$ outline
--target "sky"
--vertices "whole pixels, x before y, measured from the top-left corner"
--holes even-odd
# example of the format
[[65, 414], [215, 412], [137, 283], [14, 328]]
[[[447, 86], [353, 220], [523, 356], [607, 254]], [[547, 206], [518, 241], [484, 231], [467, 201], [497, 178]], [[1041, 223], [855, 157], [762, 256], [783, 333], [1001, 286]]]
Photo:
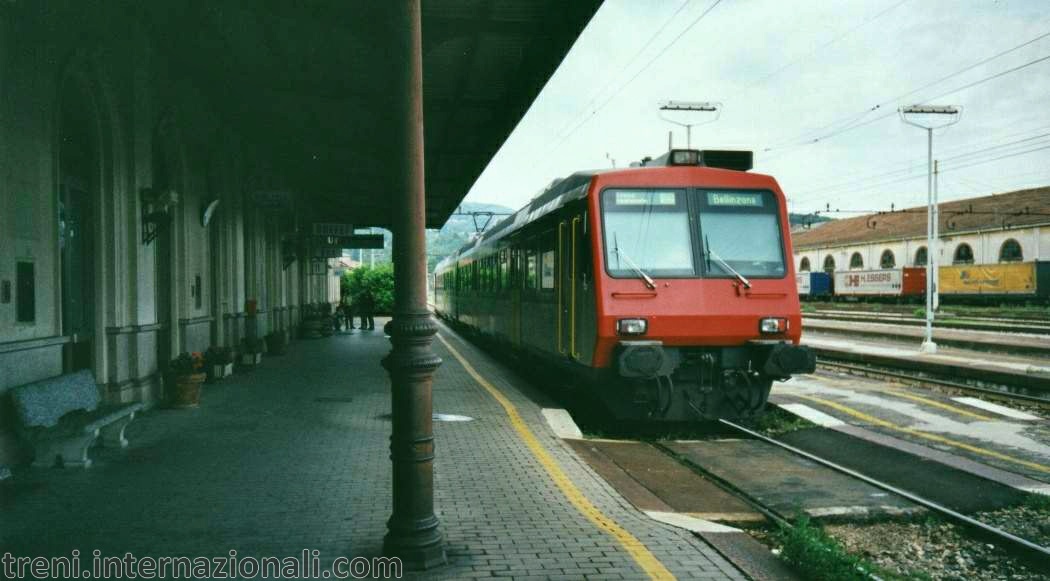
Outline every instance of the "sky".
[[[940, 161], [939, 199], [954, 200], [1050, 184], [1050, 0], [606, 0], [522, 120], [472, 188], [465, 200], [520, 208], [555, 179], [583, 169], [622, 167], [645, 156], [665, 153], [670, 130], [676, 147], [685, 147], [686, 129], [661, 120], [657, 108], [666, 100], [719, 102], [721, 113], [679, 113], [676, 121], [703, 124], [692, 127], [692, 147], [746, 149], [755, 151], [755, 171], [774, 176], [788, 197], [790, 211], [838, 210], [832, 218], [854, 211], [879, 211], [927, 203], [927, 132], [903, 123], [896, 111], [899, 106], [915, 104], [950, 105], [962, 108], [957, 124], [933, 131], [934, 157]], [[924, 121], [945, 122], [942, 115]]]

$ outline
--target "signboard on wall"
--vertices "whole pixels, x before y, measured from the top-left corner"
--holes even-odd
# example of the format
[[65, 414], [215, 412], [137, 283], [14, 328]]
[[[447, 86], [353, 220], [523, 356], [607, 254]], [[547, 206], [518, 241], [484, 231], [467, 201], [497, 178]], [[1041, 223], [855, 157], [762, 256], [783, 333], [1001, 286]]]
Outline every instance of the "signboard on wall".
[[292, 195], [290, 191], [276, 190], [255, 191], [252, 198], [255, 206], [261, 209], [268, 210], [273, 210], [290, 209], [292, 206]]

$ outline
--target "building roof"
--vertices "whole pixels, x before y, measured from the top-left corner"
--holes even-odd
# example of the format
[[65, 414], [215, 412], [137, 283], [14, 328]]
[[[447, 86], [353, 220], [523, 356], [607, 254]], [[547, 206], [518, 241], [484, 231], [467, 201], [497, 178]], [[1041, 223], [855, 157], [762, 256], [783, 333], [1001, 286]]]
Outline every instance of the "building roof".
[[[391, 119], [399, 113], [390, 95], [402, 65], [390, 36], [386, 3], [361, 0], [251, 0], [185, 0], [178, 2], [135, 3], [173, 76], [190, 78], [216, 106], [225, 122], [235, 127], [269, 164], [257, 173], [281, 175], [283, 187], [295, 193], [300, 209], [315, 210], [319, 221], [385, 226], [390, 222], [393, 196], [389, 196], [401, 164], [391, 163], [402, 136], [392, 133]], [[422, 3], [422, 20], [426, 217], [428, 227], [441, 227], [518, 123], [601, 4], [600, 0], [433, 0]]]
[[[942, 236], [981, 230], [1012, 229], [1039, 224], [1050, 223], [1050, 186], [940, 203], [940, 231]], [[912, 208], [831, 221], [818, 228], [794, 233], [793, 243], [795, 250], [803, 250], [851, 244], [860, 244], [926, 237], [927, 207], [921, 206]]]

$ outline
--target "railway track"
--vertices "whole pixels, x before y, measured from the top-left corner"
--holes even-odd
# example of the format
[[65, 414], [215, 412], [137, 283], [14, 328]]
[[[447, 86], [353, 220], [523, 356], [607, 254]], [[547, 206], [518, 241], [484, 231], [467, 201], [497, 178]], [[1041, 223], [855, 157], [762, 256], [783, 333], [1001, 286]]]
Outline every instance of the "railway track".
[[[958, 317], [947, 314], [938, 314], [938, 318], [933, 325], [936, 329], [955, 330], [994, 331], [1042, 335], [1050, 334], [1050, 321], [1039, 319], [1020, 319], [981, 317]], [[925, 325], [925, 320], [908, 314], [867, 312], [837, 311], [811, 311], [802, 313], [805, 318], [840, 321], [889, 324], [920, 327]]]
[[[881, 481], [770, 437], [733, 422], [720, 419], [721, 424], [739, 435], [758, 440], [809, 460], [837, 472], [859, 480], [893, 494], [903, 497], [952, 522], [962, 526], [989, 542], [997, 544], [1011, 555], [1019, 558], [1044, 572], [1050, 572], [1050, 548], [1042, 546], [980, 521], [903, 489]], [[787, 519], [768, 507], [761, 507], [762, 512], [767, 515], [772, 514], [775, 521], [790, 526]], [[742, 494], [741, 490], [730, 483], [722, 482], [736, 494]], [[746, 498], [752, 505], [762, 505], [757, 499]], [[664, 452], [674, 455], [672, 451], [663, 446], [659, 446]]]
[[818, 358], [818, 369], [836, 370], [874, 379], [885, 379], [913, 386], [941, 390], [950, 390], [970, 394], [987, 396], [1006, 401], [1010, 401], [1043, 408], [1050, 408], [1050, 393], [1019, 393], [1018, 389], [1032, 389], [1027, 385], [1012, 385], [1006, 384], [994, 386], [970, 384], [932, 376], [912, 370], [872, 364], [860, 364], [838, 360], [821, 354]]

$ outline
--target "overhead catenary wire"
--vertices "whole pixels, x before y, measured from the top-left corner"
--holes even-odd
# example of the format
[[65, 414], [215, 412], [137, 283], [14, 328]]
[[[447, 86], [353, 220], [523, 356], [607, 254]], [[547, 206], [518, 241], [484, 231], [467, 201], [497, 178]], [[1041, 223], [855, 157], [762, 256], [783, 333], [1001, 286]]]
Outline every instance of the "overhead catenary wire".
[[[634, 54], [628, 62], [622, 67], [621, 71], [629, 70], [636, 60], [641, 56], [678, 16], [692, 0], [684, 0], [679, 6]], [[598, 90], [589, 98], [587, 103], [580, 110], [586, 112], [598, 99], [609, 88], [613, 85], [620, 75], [614, 75]], [[560, 137], [566, 129], [573, 125], [573, 120], [569, 120], [555, 135], [556, 138]]]
[[[801, 201], [812, 198], [812, 194], [820, 194], [829, 191], [836, 191], [859, 184], [890, 177], [920, 169], [916, 166], [914, 161], [909, 161], [907, 167], [882, 173], [870, 174], [864, 177], [845, 181], [800, 191], [795, 199]], [[1012, 147], [1017, 145], [1050, 137], [1050, 132], [1045, 132], [1040, 134], [1006, 143], [985, 147], [946, 157], [940, 157], [941, 163], [973, 156], [993, 150]]]
[[[965, 169], [1001, 160], [1046, 150], [1050, 149], [1050, 144], [1044, 145], [989, 158], [970, 162], [959, 165], [941, 165], [938, 172], [942, 174]], [[925, 173], [907, 176], [880, 183], [850, 189], [849, 193], [855, 193], [870, 189], [877, 187], [883, 187], [920, 179], [926, 178]], [[834, 195], [829, 195], [828, 198], [835, 199], [842, 194], [836, 194]], [[796, 203], [804, 200], [795, 199]]]
[[568, 133], [563, 136], [551, 147], [551, 151], [555, 151], [566, 141], [607, 105], [663, 55], [687, 33], [709, 14], [723, 1], [716, 0], [704, 10], [669, 43], [665, 46], [640, 69], [599, 105], [588, 115], [584, 116]]
[[[803, 146], [826, 140], [842, 133], [868, 125], [895, 115], [895, 110], [884, 115], [865, 121], [861, 120], [884, 107], [898, 105], [901, 100], [1002, 57], [1014, 52], [1050, 36], [1050, 32], [1046, 32], [1015, 46], [980, 60], [954, 72], [881, 102], [861, 112], [838, 119], [818, 128], [800, 133], [795, 137], [781, 141], [762, 150], [767, 152]], [[922, 101], [932, 101], [984, 83], [1050, 59], [1048, 55], [953, 89]], [[845, 126], [833, 131], [829, 131], [832, 127], [845, 124]], [[820, 136], [825, 130], [829, 132]], [[817, 137], [809, 137], [817, 133]]]

